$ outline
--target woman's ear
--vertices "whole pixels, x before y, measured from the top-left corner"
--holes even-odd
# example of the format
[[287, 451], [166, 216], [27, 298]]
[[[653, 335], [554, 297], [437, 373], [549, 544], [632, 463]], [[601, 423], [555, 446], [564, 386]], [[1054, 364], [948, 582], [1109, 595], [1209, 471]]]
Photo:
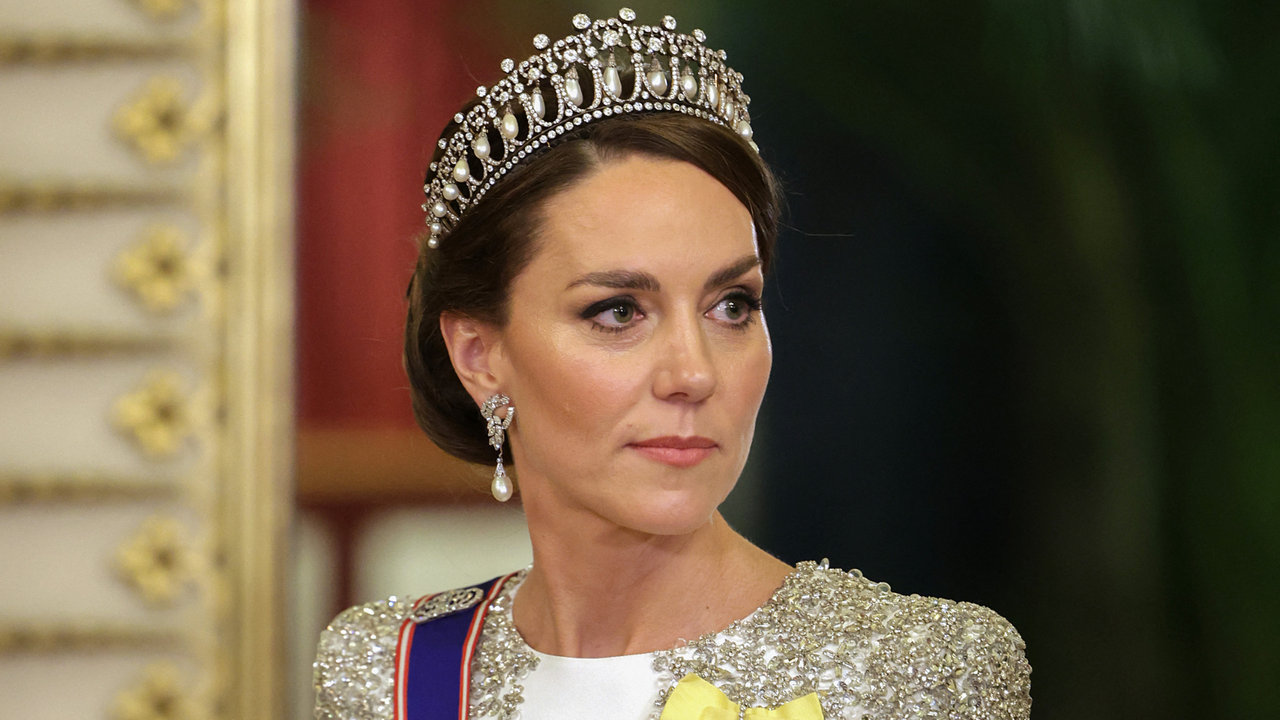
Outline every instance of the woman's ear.
[[494, 374], [493, 360], [501, 350], [501, 335], [499, 330], [491, 325], [457, 313], [446, 312], [441, 314], [439, 320], [441, 333], [457, 376], [478, 405], [482, 405], [488, 398], [501, 391], [500, 379]]

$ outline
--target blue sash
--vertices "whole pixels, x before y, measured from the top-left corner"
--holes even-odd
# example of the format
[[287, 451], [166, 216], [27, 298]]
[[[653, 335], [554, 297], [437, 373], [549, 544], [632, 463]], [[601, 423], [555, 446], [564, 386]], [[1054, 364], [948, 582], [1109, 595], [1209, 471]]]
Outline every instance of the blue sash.
[[514, 573], [471, 587], [449, 591], [422, 598], [401, 627], [397, 651], [395, 720], [467, 720], [469, 707], [470, 663], [491, 601]]

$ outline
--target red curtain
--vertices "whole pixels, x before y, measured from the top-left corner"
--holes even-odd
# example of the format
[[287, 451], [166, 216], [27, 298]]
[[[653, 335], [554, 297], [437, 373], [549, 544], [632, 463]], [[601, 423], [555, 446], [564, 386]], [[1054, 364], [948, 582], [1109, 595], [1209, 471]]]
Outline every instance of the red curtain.
[[455, 18], [459, 4], [433, 0], [308, 0], [304, 5], [298, 171], [298, 419], [300, 428], [407, 428], [413, 425], [401, 360], [404, 293], [416, 256], [415, 237], [423, 227], [421, 185], [438, 133], [461, 104], [473, 95], [476, 85], [465, 68], [497, 64]]
[[[297, 419], [299, 434], [300, 487], [306, 495], [307, 475], [319, 465], [344, 463], [328, 455], [314, 463], [312, 455], [346, 444], [352, 448], [381, 448], [368, 458], [345, 461], [359, 469], [403, 446], [425, 458], [434, 449], [416, 435], [401, 358], [404, 294], [416, 258], [416, 236], [423, 228], [421, 185], [438, 133], [461, 104], [473, 96], [477, 84], [469, 68], [494, 68], [483, 80], [493, 82], [499, 58], [486, 45], [495, 41], [470, 30], [465, 12], [475, 14], [477, 5], [427, 0], [306, 0], [302, 7], [298, 162]], [[393, 474], [422, 462], [403, 458], [372, 474]], [[388, 478], [368, 477], [363, 482], [385, 482]]]

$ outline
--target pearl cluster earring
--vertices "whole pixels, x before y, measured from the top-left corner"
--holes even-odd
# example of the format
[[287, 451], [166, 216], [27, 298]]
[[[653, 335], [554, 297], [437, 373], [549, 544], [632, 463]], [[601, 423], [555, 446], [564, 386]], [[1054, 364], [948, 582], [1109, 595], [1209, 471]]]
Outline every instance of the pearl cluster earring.
[[[487, 423], [489, 443], [497, 452], [497, 463], [491, 486], [491, 492], [497, 501], [506, 502], [512, 497], [513, 489], [510, 479], [505, 472], [502, 456], [502, 447], [505, 437], [505, 432], [513, 421], [515, 410], [507, 396], [500, 394], [495, 394], [488, 399], [480, 409]], [[498, 417], [497, 412], [505, 406], [507, 411], [504, 417]]]

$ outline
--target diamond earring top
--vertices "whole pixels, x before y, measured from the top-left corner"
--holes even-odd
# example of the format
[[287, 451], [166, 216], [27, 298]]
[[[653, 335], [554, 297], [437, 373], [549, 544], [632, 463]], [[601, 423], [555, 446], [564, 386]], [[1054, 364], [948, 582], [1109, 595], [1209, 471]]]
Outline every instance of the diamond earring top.
[[[510, 426], [514, 418], [515, 408], [510, 405], [510, 398], [501, 394], [494, 394], [481, 406], [481, 414], [486, 419], [489, 443], [497, 452], [497, 462], [491, 486], [491, 492], [498, 501], [505, 502], [512, 497], [513, 489], [510, 479], [505, 472], [502, 456], [502, 447], [505, 437], [505, 432]], [[506, 413], [504, 417], [499, 417], [497, 411], [506, 406]]]
[[[430, 235], [428, 246], [435, 249], [468, 209], [476, 204], [510, 169], [554, 143], [556, 138], [589, 122], [619, 115], [648, 112], [678, 112], [704, 119], [734, 130], [756, 149], [748, 109], [750, 98], [741, 91], [742, 75], [725, 65], [726, 51], [706, 48], [704, 32], [695, 28], [690, 35], [676, 33], [676, 20], [668, 14], [658, 26], [635, 25], [636, 12], [623, 7], [616, 18], [591, 20], [585, 13], [573, 16], [572, 23], [579, 32], [553, 42], [543, 33], [533, 38], [538, 53], [519, 63], [507, 58], [500, 65], [505, 77], [490, 87], [477, 87], [478, 102], [467, 112], [454, 115], [454, 131], [438, 141], [443, 155], [432, 164], [424, 188]], [[628, 54], [635, 79], [629, 91], [624, 89], [618, 65]], [[523, 131], [516, 112], [522, 113], [525, 121]]]

